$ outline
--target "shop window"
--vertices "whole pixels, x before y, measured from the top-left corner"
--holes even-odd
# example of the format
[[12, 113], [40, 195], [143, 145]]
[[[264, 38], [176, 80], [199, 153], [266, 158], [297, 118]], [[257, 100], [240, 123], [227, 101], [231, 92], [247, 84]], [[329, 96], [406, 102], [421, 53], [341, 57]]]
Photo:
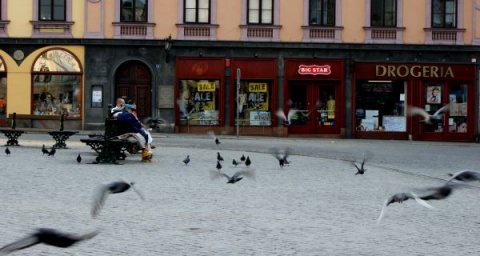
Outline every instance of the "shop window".
[[6, 123], [6, 119], [7, 115], [6, 111], [7, 105], [7, 87], [6, 72], [5, 65], [2, 59], [0, 57], [0, 125], [5, 125]]
[[456, 16], [457, 4], [456, 0], [432, 0], [432, 22], [431, 24], [433, 28], [456, 28], [457, 26], [456, 21], [457, 17]]
[[37, 115], [59, 115], [64, 114], [69, 117], [80, 117], [82, 107], [81, 102], [81, 79], [82, 75], [80, 65], [76, 58], [71, 53], [64, 50], [57, 49], [46, 51], [39, 56], [35, 62], [32, 73], [33, 89], [33, 95], [32, 114]]
[[219, 94], [220, 84], [219, 80], [180, 80], [180, 96], [178, 101], [179, 107], [180, 125], [219, 125]]
[[210, 23], [210, 0], [185, 0], [184, 17], [184, 23], [199, 23], [206, 24]]
[[371, 27], [396, 27], [396, 19], [397, 21], [396, 14], [396, 7], [397, 5], [396, 0], [371, 0]]
[[272, 118], [270, 108], [271, 82], [259, 81], [241, 81], [239, 91], [238, 99], [235, 110], [239, 110], [239, 124], [249, 126], [270, 126]]
[[248, 0], [247, 4], [248, 4], [247, 10], [248, 20], [248, 24], [273, 24], [273, 0]]
[[405, 110], [406, 88], [404, 82], [376, 81], [358, 81], [356, 87], [356, 108], [355, 112], [356, 120], [356, 131], [371, 131], [402, 132], [406, 132], [406, 115]]
[[449, 85], [449, 118], [448, 122], [449, 126], [449, 133], [467, 133], [467, 119], [468, 115], [467, 108], [468, 110], [467, 94], [468, 88], [466, 84], [462, 84], [458, 85]]
[[309, 24], [312, 26], [335, 26], [335, 14], [336, 10], [335, 5], [335, 0], [309, 0]]
[[147, 7], [148, 5], [147, 0], [121, 0], [121, 14], [120, 21], [123, 22], [146, 22], [147, 20], [147, 13], [148, 9]]

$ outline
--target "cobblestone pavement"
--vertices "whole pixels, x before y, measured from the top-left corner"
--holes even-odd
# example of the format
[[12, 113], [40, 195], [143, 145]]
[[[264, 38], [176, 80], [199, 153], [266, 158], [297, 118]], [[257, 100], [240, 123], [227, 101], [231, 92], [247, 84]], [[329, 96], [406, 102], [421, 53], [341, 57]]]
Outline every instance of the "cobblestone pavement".
[[[448, 174], [463, 169], [479, 169], [480, 144], [431, 142], [311, 139], [221, 136], [221, 144], [217, 147], [207, 135], [154, 134], [154, 158], [152, 163], [140, 163], [140, 155], [129, 155], [122, 165], [92, 165], [96, 155], [78, 139], [86, 135], [74, 135], [67, 143], [70, 149], [58, 150], [54, 157], [43, 156], [40, 149], [43, 144], [50, 146], [54, 143], [48, 136], [37, 134], [25, 134], [20, 139], [21, 147], [10, 147], [12, 154], [8, 157], [1, 150], [0, 225], [0, 246], [12, 242], [39, 227], [57, 228], [67, 232], [82, 233], [100, 229], [101, 233], [95, 238], [66, 249], [62, 249], [39, 245], [17, 252], [12, 255], [480, 255], [480, 217], [480, 182], [456, 191], [444, 201], [431, 201], [433, 211], [411, 201], [390, 205], [381, 224], [375, 225], [383, 203], [391, 193], [442, 185]], [[93, 220], [89, 214], [95, 187], [118, 178], [135, 181], [147, 200], [142, 202], [133, 191], [110, 196], [99, 216]], [[225, 158], [222, 170], [229, 174], [246, 167], [233, 167], [230, 162], [244, 154], [250, 156], [257, 179], [245, 179], [234, 185], [226, 184], [226, 180], [211, 180], [208, 172], [215, 169], [217, 151]], [[277, 161], [268, 153], [272, 147], [292, 147], [291, 166], [280, 169]], [[371, 151], [375, 157], [365, 166], [368, 170], [364, 176], [354, 175], [355, 171], [347, 160], [362, 158], [365, 150]], [[186, 167], [182, 162], [188, 153], [192, 162]], [[78, 165], [75, 160], [79, 152], [84, 161]], [[0, 145], [6, 141], [1, 136]]]

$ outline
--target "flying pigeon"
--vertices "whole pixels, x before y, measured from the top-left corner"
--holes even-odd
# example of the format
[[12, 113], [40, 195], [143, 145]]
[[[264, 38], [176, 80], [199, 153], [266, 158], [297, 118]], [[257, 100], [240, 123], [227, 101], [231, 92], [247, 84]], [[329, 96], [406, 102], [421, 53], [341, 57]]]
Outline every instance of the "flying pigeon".
[[82, 235], [76, 235], [64, 233], [57, 230], [45, 228], [40, 228], [34, 233], [28, 236], [17, 241], [0, 248], [0, 254], [7, 254], [16, 251], [28, 248], [37, 244], [44, 243], [44, 244], [62, 248], [66, 248], [71, 246], [77, 243], [82, 241], [91, 239], [96, 236], [100, 232], [96, 231]]
[[130, 189], [130, 188], [137, 193], [142, 200], [144, 200], [144, 198], [142, 194], [134, 187], [134, 183], [132, 182], [129, 183], [125, 181], [117, 181], [104, 185], [100, 186], [97, 190], [96, 196], [94, 202], [91, 213], [93, 217], [96, 217], [99, 213], [104, 204], [106, 199], [109, 194], [113, 194], [120, 193], [124, 192]]
[[222, 164], [221, 166], [220, 161], [217, 161], [216, 169], [219, 171], [222, 169]]
[[412, 116], [419, 115], [425, 118], [421, 120], [420, 119], [419, 123], [424, 124], [430, 124], [437, 123], [441, 122], [442, 118], [442, 113], [448, 111], [449, 104], [447, 104], [438, 110], [432, 115], [425, 111], [424, 109], [412, 106], [407, 106], [407, 111], [408, 115]]
[[407, 200], [411, 199], [415, 199], [416, 202], [425, 207], [432, 209], [433, 207], [423, 200], [419, 198], [416, 194], [409, 192], [411, 193], [399, 193], [395, 194], [387, 199], [384, 204], [381, 211], [380, 215], [377, 221], [377, 224], [379, 224], [381, 220], [382, 220], [386, 210], [386, 207], [393, 203], [402, 203]]
[[52, 149], [49, 151], [48, 156], [54, 156], [56, 152], [56, 150], [53, 146]]
[[222, 172], [217, 172], [211, 171], [211, 178], [214, 179], [221, 177], [223, 177], [227, 178], [227, 183], [232, 184], [233, 184], [243, 179], [243, 177], [247, 177], [250, 178], [255, 179], [255, 174], [254, 170], [244, 170], [246, 171], [241, 171], [235, 172], [233, 176], [231, 176], [231, 177], [226, 174]]
[[186, 102], [182, 99], [178, 99], [177, 102], [178, 105], [180, 110], [182, 113], [183, 117], [188, 118], [186, 119], [191, 119], [191, 115], [198, 105], [197, 104], [199, 104], [199, 102], [195, 105], [197, 106], [193, 107], [190, 111], [187, 111], [187, 106]]
[[80, 154], [79, 153], [76, 159], [78, 163], [81, 163], [82, 159]]
[[282, 168], [286, 165], [289, 165], [289, 163], [287, 159], [290, 153], [290, 149], [288, 148], [286, 148], [283, 153], [283, 157], [281, 154], [280, 150], [276, 149], [274, 152], [274, 155], [277, 160], [278, 160], [280, 168]]
[[224, 161], [224, 158], [219, 154], [221, 153], [217, 152], [217, 161]]
[[214, 139], [215, 143], [217, 146], [221, 143], [218, 137], [216, 137], [215, 133], [212, 131], [210, 131], [206, 134], [210, 135], [210, 137]]
[[46, 148], [44, 144], [43, 143], [42, 150], [43, 155], [50, 153], [49, 152]]
[[248, 155], [247, 158], [245, 162], [245, 164], [248, 168], [251, 164], [251, 161]]
[[480, 181], [480, 171], [468, 170], [463, 170], [453, 174], [448, 174], [452, 177], [446, 182], [448, 183], [455, 179], [456, 180], [462, 181], [465, 182], [476, 181]]
[[189, 161], [190, 163], [190, 158], [188, 154], [187, 156], [183, 161], [185, 165], [188, 165]]
[[11, 152], [9, 148], [7, 147], [5, 150], [6, 155], [9, 156], [10, 156]]
[[242, 162], [245, 162], [246, 159], [243, 153], [240, 159]]
[[282, 119], [283, 120], [285, 125], [288, 126], [291, 124], [291, 120], [294, 114], [295, 115], [298, 111], [298, 110], [291, 108], [288, 112], [287, 116], [282, 109], [278, 109], [276, 113], [275, 113], [277, 117]]
[[237, 165], [241, 164], [234, 159], [232, 161], [232, 163], [236, 168], [237, 166]]
[[354, 174], [357, 175], [359, 174], [362, 175], [365, 173], [366, 169], [365, 170], [364, 165], [366, 161], [366, 160], [370, 160], [372, 156], [371, 152], [370, 151], [366, 151], [365, 155], [360, 167], [356, 165], [354, 161], [352, 161], [352, 163], [355, 167], [357, 169], [357, 173]]

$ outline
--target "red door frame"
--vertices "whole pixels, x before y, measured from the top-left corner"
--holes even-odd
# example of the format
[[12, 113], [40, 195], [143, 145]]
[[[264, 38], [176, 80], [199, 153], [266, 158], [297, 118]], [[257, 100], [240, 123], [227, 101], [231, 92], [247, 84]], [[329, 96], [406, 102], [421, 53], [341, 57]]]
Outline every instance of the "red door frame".
[[[290, 133], [305, 133], [340, 134], [345, 125], [345, 64], [344, 60], [338, 59], [285, 59], [285, 66], [284, 95], [284, 104], [283, 109], [288, 110], [289, 88], [290, 83], [295, 83], [297, 82], [307, 84], [314, 92], [318, 93], [322, 86], [331, 85], [335, 85], [335, 98], [336, 102], [335, 121], [335, 126], [329, 127], [318, 127], [317, 124], [315, 128], [305, 129], [292, 126], [288, 128]], [[311, 66], [323, 67], [327, 66], [330, 72], [328, 73], [306, 74], [300, 67]], [[313, 122], [318, 122], [318, 120], [313, 120]]]

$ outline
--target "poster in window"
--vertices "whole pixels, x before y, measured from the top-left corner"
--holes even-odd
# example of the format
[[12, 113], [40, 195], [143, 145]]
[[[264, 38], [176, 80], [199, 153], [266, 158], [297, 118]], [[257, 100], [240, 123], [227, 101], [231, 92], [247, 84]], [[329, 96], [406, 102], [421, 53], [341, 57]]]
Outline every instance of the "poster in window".
[[442, 93], [441, 88], [440, 86], [427, 86], [426, 98], [426, 102], [429, 104], [441, 104]]

